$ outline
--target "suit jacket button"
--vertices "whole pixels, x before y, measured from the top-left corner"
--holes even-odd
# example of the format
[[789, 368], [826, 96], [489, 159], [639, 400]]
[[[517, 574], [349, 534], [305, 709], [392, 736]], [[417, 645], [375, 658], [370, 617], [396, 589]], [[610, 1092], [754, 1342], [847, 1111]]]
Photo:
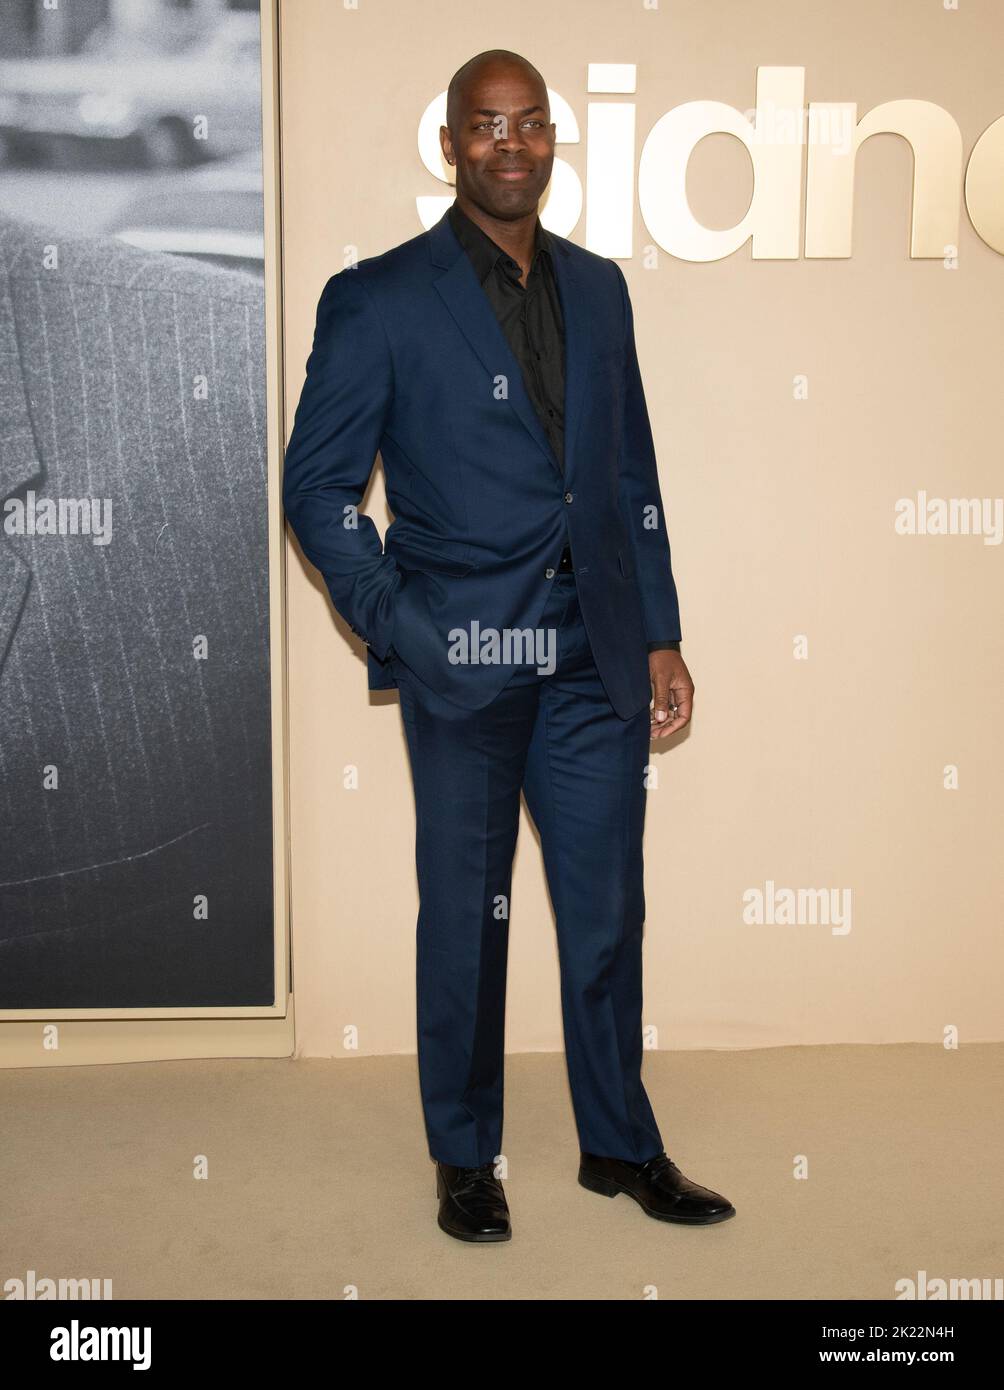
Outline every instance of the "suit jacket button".
[[554, 577], [556, 572], [554, 568], [548, 567], [545, 572], [545, 578], [550, 579]]

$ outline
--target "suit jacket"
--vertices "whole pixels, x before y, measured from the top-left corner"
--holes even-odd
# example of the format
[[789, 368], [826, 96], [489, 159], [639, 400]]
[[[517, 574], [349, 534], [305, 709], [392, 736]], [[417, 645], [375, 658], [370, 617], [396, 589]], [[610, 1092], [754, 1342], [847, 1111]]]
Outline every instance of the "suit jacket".
[[[263, 293], [251, 278], [128, 247], [111, 238], [77, 238], [0, 216], [0, 522], [0, 640], [0, 1008], [270, 1004], [274, 998]], [[16, 534], [6, 502], [26, 502], [93, 498], [112, 502], [112, 543], [96, 546], [86, 534]], [[208, 918], [195, 917], [196, 896], [207, 898]], [[207, 660], [194, 659], [200, 637], [207, 643]]]
[[[517, 363], [470, 262], [445, 216], [429, 231], [329, 278], [321, 295], [306, 376], [285, 457], [283, 505], [306, 556], [320, 570], [336, 608], [367, 644], [370, 689], [396, 684], [386, 659], [391, 649], [434, 691], [464, 708], [479, 709], [493, 699], [513, 671], [505, 665], [450, 662], [451, 632], [536, 628], [565, 542], [571, 541], [579, 599], [598, 672], [616, 713], [630, 718], [650, 702], [647, 643], [680, 638], [679, 609], [652, 437], [636, 352], [631, 303], [619, 265], [555, 236], [555, 265], [566, 336], [565, 468], [563, 474], [527, 393]], [[357, 514], [378, 450], [383, 458], [387, 496], [394, 515], [383, 545], [370, 519]]]

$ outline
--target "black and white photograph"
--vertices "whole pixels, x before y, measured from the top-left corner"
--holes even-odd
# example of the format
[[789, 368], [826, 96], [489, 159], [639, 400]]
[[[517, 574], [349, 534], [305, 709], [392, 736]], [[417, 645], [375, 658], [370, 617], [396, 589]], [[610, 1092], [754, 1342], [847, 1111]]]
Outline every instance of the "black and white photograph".
[[259, 12], [251, 3], [174, 4], [169, 0], [77, 0], [50, 7], [33, 0], [2, 0], [0, 34], [0, 479], [3, 493], [0, 543], [0, 791], [4, 829], [0, 866], [0, 1008], [266, 1005], [274, 1003], [269, 586], [266, 521], [264, 259]]

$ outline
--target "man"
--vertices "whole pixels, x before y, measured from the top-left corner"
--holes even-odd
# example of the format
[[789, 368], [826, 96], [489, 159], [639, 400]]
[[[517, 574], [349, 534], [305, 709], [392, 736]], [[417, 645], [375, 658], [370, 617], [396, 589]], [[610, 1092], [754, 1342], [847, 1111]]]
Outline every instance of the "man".
[[0, 214], [0, 1007], [7, 1009], [254, 1005], [275, 1001], [265, 451], [265, 349], [262, 287], [249, 277], [132, 248], [112, 238], [69, 236]]
[[[420, 914], [418, 924], [418, 1050], [424, 1117], [437, 1175], [440, 1228], [463, 1241], [506, 1240], [512, 1235], [507, 1203], [492, 1164], [501, 1144], [508, 904], [521, 789], [540, 834], [557, 926], [567, 1064], [580, 1147], [579, 1183], [609, 1197], [625, 1191], [655, 1218], [705, 1225], [735, 1214], [727, 1199], [687, 1179], [667, 1156], [641, 1078], [644, 774], [650, 741], [680, 730], [690, 719], [693, 686], [681, 656], [678, 605], [626, 284], [618, 266], [542, 229], [536, 210], [551, 175], [555, 136], [544, 80], [523, 57], [495, 49], [466, 63], [451, 81], [441, 149], [457, 171], [455, 204], [431, 231], [329, 279], [321, 296], [312, 353], [286, 456], [283, 502], [305, 554], [320, 569], [336, 607], [367, 644], [371, 688], [398, 686], [416, 797]], [[372, 523], [356, 512], [379, 448], [394, 516], [383, 551]]]

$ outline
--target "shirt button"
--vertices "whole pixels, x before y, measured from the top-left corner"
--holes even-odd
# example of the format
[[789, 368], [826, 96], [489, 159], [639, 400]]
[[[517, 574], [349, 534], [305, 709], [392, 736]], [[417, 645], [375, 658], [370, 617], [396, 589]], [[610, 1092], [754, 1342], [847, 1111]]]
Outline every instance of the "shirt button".
[[545, 572], [545, 577], [548, 579], [552, 579], [555, 575], [556, 572], [554, 568], [548, 567]]
[[566, 504], [572, 503], [573, 499], [573, 494], [570, 492], [566, 492], [563, 499]]

